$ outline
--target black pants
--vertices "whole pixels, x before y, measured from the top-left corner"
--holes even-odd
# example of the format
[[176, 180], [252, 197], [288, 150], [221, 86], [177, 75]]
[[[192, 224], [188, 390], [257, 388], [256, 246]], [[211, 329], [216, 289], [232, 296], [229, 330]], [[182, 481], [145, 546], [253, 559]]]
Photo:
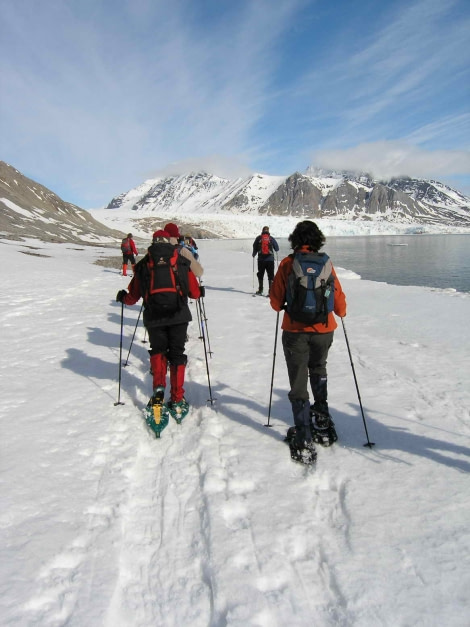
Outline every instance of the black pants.
[[296, 333], [283, 330], [282, 341], [289, 379], [290, 389], [288, 396], [291, 402], [296, 400], [309, 401], [308, 384], [308, 376], [312, 377], [318, 375], [326, 376], [327, 372], [326, 368], [328, 353], [333, 341], [333, 332], [323, 333], [300, 332]]
[[170, 364], [175, 365], [185, 365], [187, 362], [187, 355], [184, 353], [188, 326], [188, 322], [178, 324], [153, 327], [147, 328], [151, 350], [149, 354], [155, 354], [160, 353], [166, 356]]
[[135, 260], [135, 256], [132, 254], [123, 254], [123, 265], [128, 265], [129, 261], [131, 264], [131, 265], [135, 265], [136, 261]]
[[258, 269], [257, 276], [259, 281], [259, 285], [262, 286], [265, 272], [267, 273], [269, 283], [272, 282], [274, 278], [274, 260], [266, 260], [261, 257], [263, 256], [258, 255]]

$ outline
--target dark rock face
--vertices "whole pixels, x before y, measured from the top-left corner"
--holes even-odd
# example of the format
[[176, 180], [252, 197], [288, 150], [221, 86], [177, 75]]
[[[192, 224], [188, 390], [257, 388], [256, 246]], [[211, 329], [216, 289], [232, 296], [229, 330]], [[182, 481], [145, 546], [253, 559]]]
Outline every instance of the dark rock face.
[[310, 218], [316, 218], [321, 217], [321, 207], [322, 195], [320, 190], [306, 177], [298, 173], [296, 173], [286, 179], [284, 183], [270, 196], [260, 209], [260, 213], [264, 213], [268, 215], [289, 215]]
[[79, 243], [83, 245], [92, 245], [115, 242], [123, 236], [120, 232], [110, 229], [96, 220], [86, 211], [70, 203], [64, 201], [50, 190], [23, 175], [16, 169], [0, 160], [0, 231], [3, 238], [22, 241], [26, 238], [32, 238], [47, 242], [62, 242]]

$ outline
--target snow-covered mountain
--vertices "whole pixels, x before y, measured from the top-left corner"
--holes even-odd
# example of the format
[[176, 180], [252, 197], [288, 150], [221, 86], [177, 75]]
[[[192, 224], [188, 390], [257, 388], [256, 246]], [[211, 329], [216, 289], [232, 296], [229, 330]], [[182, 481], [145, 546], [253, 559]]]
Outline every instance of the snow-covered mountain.
[[116, 239], [122, 237], [122, 233], [111, 229], [91, 216], [89, 212], [63, 200], [53, 192], [35, 181], [26, 177], [12, 166], [0, 160], [0, 234], [3, 239], [22, 240], [29, 238], [50, 242], [71, 242], [85, 244], [114, 243]]
[[407, 178], [394, 179], [389, 182], [376, 181], [366, 174], [327, 171], [310, 168], [303, 174], [297, 172], [289, 176], [272, 176], [256, 174], [234, 180], [224, 179], [205, 172], [191, 173], [186, 175], [170, 176], [149, 180], [138, 187], [112, 199], [107, 209], [127, 209], [142, 215], [168, 216], [173, 215], [193, 217], [203, 214], [227, 214], [304, 217], [309, 218], [331, 218], [353, 220], [376, 220], [394, 223], [432, 224], [465, 227], [470, 227], [470, 199], [440, 182]]

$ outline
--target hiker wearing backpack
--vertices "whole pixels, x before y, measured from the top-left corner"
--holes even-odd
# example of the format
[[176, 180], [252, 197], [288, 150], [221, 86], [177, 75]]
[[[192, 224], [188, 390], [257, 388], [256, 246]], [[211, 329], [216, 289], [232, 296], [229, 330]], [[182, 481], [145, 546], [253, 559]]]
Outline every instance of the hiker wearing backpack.
[[[293, 253], [281, 261], [270, 291], [270, 302], [273, 309], [278, 312], [285, 310], [282, 322], [282, 342], [288, 373], [290, 388], [288, 396], [292, 406], [294, 426], [288, 430], [286, 440], [289, 444], [292, 458], [303, 463], [313, 463], [316, 458], [314, 442], [328, 446], [338, 439], [329, 411], [327, 399], [327, 359], [337, 325], [334, 314], [343, 318], [346, 314], [346, 298], [328, 254], [318, 252], [325, 243], [325, 236], [314, 222], [306, 220], [298, 223], [289, 237]], [[309, 400], [308, 377], [314, 402], [311, 407]]]
[[133, 272], [135, 267], [136, 261], [135, 257], [138, 256], [138, 251], [137, 249], [131, 233], [128, 233], [126, 237], [122, 239], [121, 246], [121, 251], [123, 255], [122, 276], [127, 276], [127, 266], [130, 261]]
[[253, 243], [253, 248], [252, 257], [255, 258], [258, 254], [258, 270], [257, 274], [259, 286], [256, 295], [263, 295], [263, 282], [265, 271], [268, 277], [268, 293], [274, 278], [274, 267], [275, 263], [274, 256], [274, 251], [279, 252], [279, 247], [277, 241], [270, 235], [268, 226], [264, 226], [261, 234], [257, 236]]
[[181, 244], [190, 251], [196, 260], [198, 260], [199, 255], [198, 254], [198, 249], [197, 245], [195, 241], [190, 234], [186, 234], [182, 240]]
[[179, 248], [180, 254], [186, 258], [190, 261], [190, 267], [195, 276], [199, 278], [203, 275], [203, 268], [202, 266], [188, 248], [181, 244], [181, 240], [182, 238], [177, 225], [173, 223], [167, 223], [163, 229], [169, 234], [170, 238], [170, 243], [176, 245], [180, 244]]
[[[171, 243], [170, 235], [166, 231], [158, 230], [153, 235], [152, 243], [143, 259], [135, 267], [135, 274], [128, 287], [128, 292], [120, 290], [115, 299], [127, 305], [133, 305], [142, 297], [144, 302], [143, 321], [148, 333], [150, 345], [150, 363], [153, 380], [153, 393], [147, 406], [148, 422], [155, 418], [168, 421], [167, 411], [179, 422], [188, 412], [189, 406], [184, 396], [184, 382], [187, 359], [185, 352], [188, 325], [192, 318], [188, 303], [188, 298], [198, 299], [201, 295], [201, 290], [196, 277], [190, 268], [190, 260], [181, 254], [176, 245]], [[170, 398], [165, 405], [164, 401], [168, 365], [170, 376]]]

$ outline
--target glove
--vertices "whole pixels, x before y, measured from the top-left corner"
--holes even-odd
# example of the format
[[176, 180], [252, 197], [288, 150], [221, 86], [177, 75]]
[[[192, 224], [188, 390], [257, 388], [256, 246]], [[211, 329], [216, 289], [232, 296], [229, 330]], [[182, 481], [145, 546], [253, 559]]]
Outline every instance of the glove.
[[204, 298], [205, 296], [205, 286], [201, 285], [199, 286], [200, 292], [200, 298]]
[[119, 290], [116, 296], [116, 302], [120, 302], [123, 303], [124, 301], [124, 299], [127, 294], [126, 290]]

